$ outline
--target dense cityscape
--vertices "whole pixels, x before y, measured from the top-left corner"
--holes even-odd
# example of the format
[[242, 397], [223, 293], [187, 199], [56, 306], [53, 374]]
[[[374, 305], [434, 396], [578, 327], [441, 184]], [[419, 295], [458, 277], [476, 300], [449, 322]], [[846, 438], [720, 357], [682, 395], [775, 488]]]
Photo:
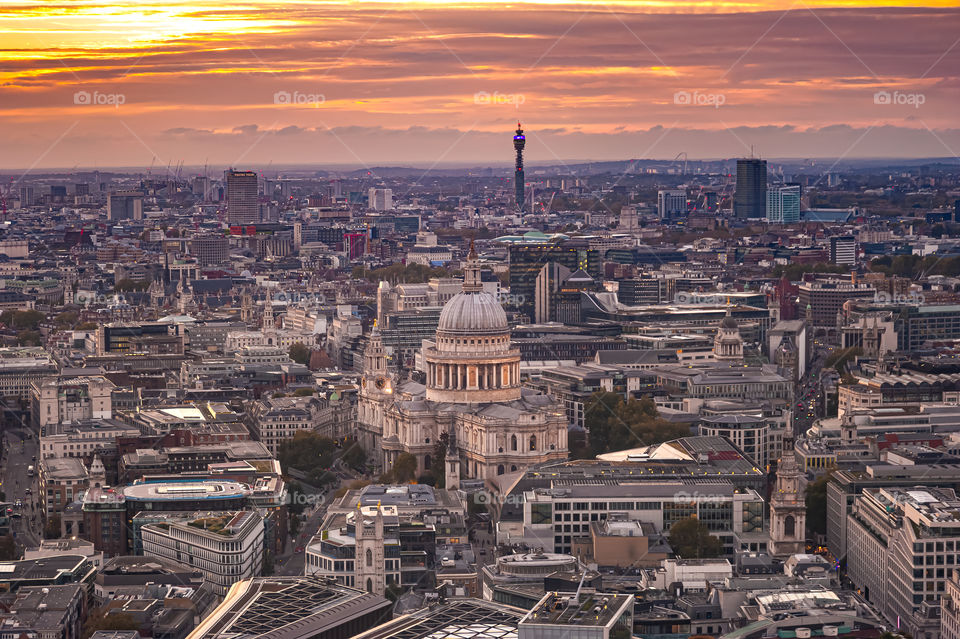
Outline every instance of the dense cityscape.
[[523, 165], [527, 134], [517, 124], [511, 168], [306, 170], [241, 168], [46, 172], [4, 177], [0, 277], [0, 382], [3, 398], [0, 633], [16, 638], [438, 637], [757, 638], [810, 636], [956, 638], [960, 630], [960, 496], [960, 167], [948, 161], [647, 160], [567, 165]]
[[960, 639], [960, 0], [130, 0], [8, 0], [0, 15], [0, 639]]

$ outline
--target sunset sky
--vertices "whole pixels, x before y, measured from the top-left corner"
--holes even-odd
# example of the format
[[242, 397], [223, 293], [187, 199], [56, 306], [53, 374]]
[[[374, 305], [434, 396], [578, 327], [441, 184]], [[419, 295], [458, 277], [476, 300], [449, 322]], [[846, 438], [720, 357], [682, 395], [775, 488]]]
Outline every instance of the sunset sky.
[[7, 0], [0, 9], [0, 168], [144, 167], [152, 162], [260, 168], [304, 163], [355, 166], [510, 162], [512, 130], [519, 118], [527, 129], [529, 162], [672, 157], [682, 151], [692, 158], [731, 157], [755, 152], [770, 158], [957, 156], [960, 150], [960, 0], [930, 0], [921, 3], [892, 0], [599, 1], [456, 2], [184, 1]]

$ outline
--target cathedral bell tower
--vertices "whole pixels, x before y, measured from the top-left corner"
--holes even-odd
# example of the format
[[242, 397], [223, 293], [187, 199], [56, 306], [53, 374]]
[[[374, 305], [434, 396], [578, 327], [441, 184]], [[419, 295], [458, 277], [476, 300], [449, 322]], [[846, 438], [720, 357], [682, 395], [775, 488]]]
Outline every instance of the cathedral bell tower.
[[789, 436], [784, 439], [783, 451], [777, 473], [776, 485], [770, 499], [770, 554], [776, 556], [787, 556], [805, 552], [806, 546], [805, 521], [806, 511], [804, 491], [805, 485], [804, 477], [797, 464], [793, 438]]

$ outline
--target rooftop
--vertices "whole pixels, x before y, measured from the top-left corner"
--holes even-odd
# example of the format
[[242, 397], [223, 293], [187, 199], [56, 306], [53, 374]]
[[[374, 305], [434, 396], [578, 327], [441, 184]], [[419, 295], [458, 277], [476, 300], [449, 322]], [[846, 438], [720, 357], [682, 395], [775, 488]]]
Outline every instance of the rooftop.
[[606, 594], [599, 593], [582, 595], [579, 600], [570, 595], [553, 592], [547, 594], [522, 620], [522, 624], [604, 627], [616, 620], [627, 608], [628, 613], [632, 608], [634, 598], [630, 595]]
[[262, 637], [273, 639], [305, 639], [318, 636], [363, 615], [381, 613], [385, 621], [390, 617], [391, 603], [382, 597], [339, 585], [331, 580], [314, 577], [293, 576], [248, 579], [234, 584], [221, 604], [189, 635], [189, 639], [214, 638], [232, 639]]

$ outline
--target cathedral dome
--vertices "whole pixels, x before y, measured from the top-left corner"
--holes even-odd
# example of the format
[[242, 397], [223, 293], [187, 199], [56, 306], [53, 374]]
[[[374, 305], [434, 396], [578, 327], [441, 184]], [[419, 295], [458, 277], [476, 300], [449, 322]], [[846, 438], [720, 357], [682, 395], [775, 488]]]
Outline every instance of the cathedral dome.
[[494, 295], [484, 292], [469, 292], [465, 291], [456, 295], [445, 304], [440, 316], [438, 326], [438, 332], [465, 335], [476, 335], [501, 334], [510, 331], [505, 311]]

